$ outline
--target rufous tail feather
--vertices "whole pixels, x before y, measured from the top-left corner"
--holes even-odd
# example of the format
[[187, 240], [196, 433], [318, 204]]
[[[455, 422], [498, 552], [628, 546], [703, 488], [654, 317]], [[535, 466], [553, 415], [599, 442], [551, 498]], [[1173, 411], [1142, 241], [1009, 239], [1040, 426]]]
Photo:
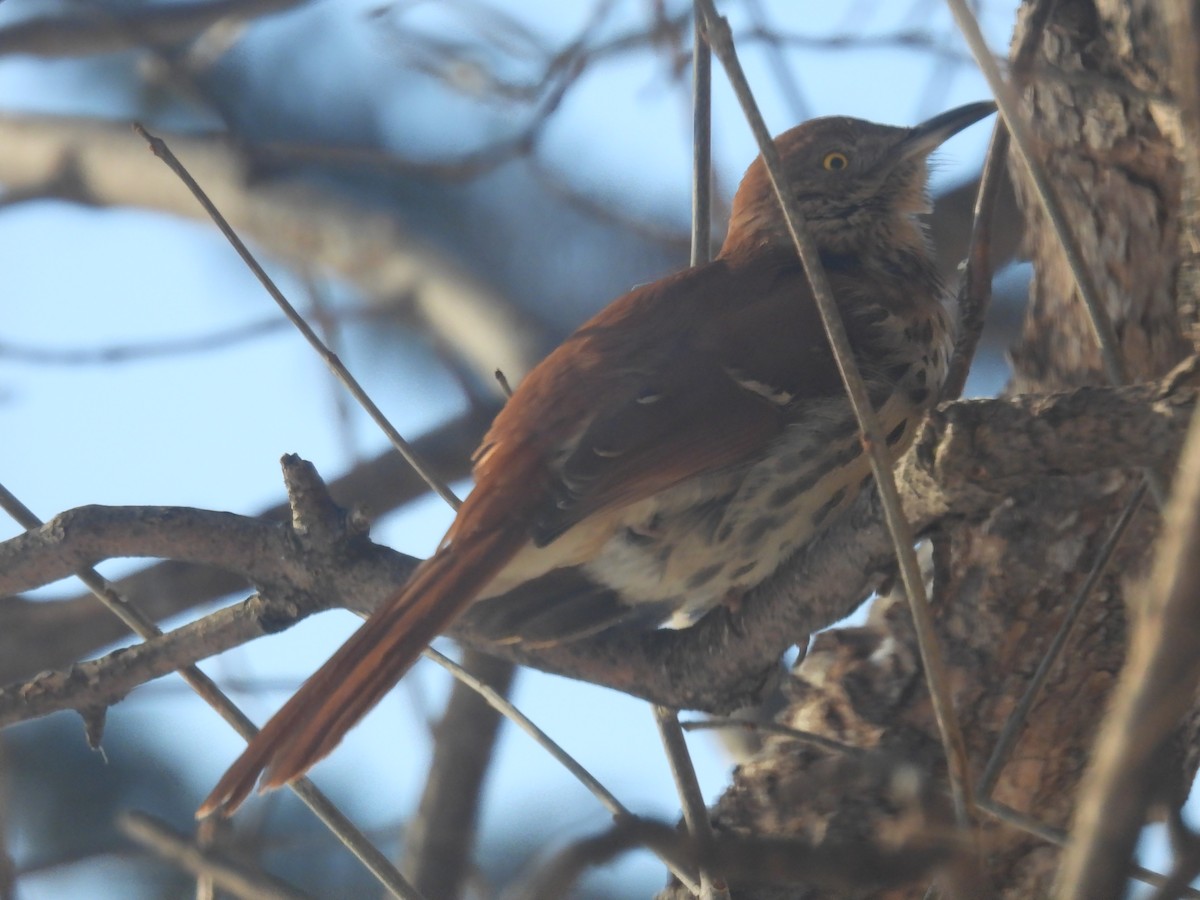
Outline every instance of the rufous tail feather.
[[454, 621], [526, 540], [523, 528], [478, 529], [469, 537], [449, 544], [420, 566], [405, 587], [358, 629], [268, 722], [251, 741], [197, 811], [197, 818], [219, 811], [228, 816], [246, 799], [263, 772], [262, 791], [293, 781], [333, 750], [346, 733], [398, 682], [432, 640]]

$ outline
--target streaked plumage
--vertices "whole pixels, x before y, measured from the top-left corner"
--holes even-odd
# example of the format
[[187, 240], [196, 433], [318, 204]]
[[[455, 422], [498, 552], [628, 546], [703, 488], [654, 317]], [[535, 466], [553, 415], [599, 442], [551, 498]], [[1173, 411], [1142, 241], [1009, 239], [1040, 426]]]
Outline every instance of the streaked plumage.
[[[717, 260], [638, 288], [613, 303], [572, 335], [525, 379], [487, 433], [475, 458], [476, 485], [436, 553], [280, 710], [219, 783], [199, 813], [234, 810], [264, 771], [264, 788], [294, 780], [328, 752], [404, 673], [430, 641], [466, 611], [496, 641], [550, 642], [580, 637], [623, 620], [683, 624], [760, 583], [853, 499], [870, 473], [810, 289], [759, 159], [750, 167], [735, 198], [728, 237]], [[934, 401], [947, 363], [950, 321], [917, 214], [926, 210], [925, 158], [943, 139], [991, 113], [991, 105], [975, 103], [906, 130], [837, 117], [809, 122], [777, 138], [792, 190], [819, 248], [856, 354], [895, 456], [908, 445], [921, 413]]]

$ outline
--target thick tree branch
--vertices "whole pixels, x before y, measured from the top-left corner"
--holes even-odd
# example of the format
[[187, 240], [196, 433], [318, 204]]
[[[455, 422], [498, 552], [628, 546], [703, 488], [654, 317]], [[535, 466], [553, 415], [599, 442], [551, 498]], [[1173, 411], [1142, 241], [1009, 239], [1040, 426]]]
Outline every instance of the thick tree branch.
[[[16, 681], [48, 668], [63, 667], [125, 637], [126, 628], [97, 603], [90, 593], [55, 601], [33, 601], [14, 596], [5, 598], [0, 588], [0, 684]], [[194, 564], [171, 558], [113, 582], [114, 589], [159, 621], [227, 595], [249, 590], [249, 581], [234, 568]], [[361, 507], [373, 519], [426, 493], [425, 484], [391, 450], [363, 463], [328, 485], [331, 496], [345, 508]], [[469, 456], [495, 410], [480, 407], [412, 442], [423, 458], [433, 461], [438, 476], [450, 482], [470, 475]], [[261, 512], [258, 518], [285, 523], [291, 514], [287, 503], [280, 503]], [[25, 635], [54, 633], [53, 642], [30, 642]]]
[[0, 55], [21, 54], [51, 59], [89, 56], [138, 48], [150, 44], [173, 44], [193, 39], [214, 26], [246, 21], [286, 11], [301, 4], [306, 0], [211, 0], [207, 2], [184, 3], [147, 7], [124, 13], [113, 7], [76, 7], [76, 12], [63, 15], [34, 17], [0, 28]]
[[[873, 492], [866, 492], [850, 511], [748, 598], [738, 615], [720, 609], [686, 631], [612, 632], [551, 648], [494, 647], [472, 638], [469, 615], [452, 634], [499, 656], [544, 670], [605, 685], [665, 705], [722, 712], [753, 703], [776, 668], [774, 663], [786, 648], [854, 609], [890, 566], [891, 551]], [[935, 412], [899, 469], [905, 512], [919, 530], [945, 517], [980, 518], [1015, 492], [1034, 490], [1040, 479], [1168, 463], [1178, 451], [1196, 395], [1194, 361], [1163, 382], [1123, 388], [1086, 388], [1058, 395], [952, 403]], [[318, 608], [343, 606], [364, 614], [393, 594], [415, 561], [349, 530], [323, 546], [289, 541], [281, 525], [212, 513], [215, 533], [203, 535], [203, 560], [222, 557], [221, 542], [232, 543], [227, 554], [270, 595], [266, 601], [252, 600], [208, 626], [191, 625], [204, 644], [168, 634], [169, 652], [153, 642], [110, 655], [74, 675], [57, 673], [0, 691], [0, 721], [11, 722], [61, 709], [89, 707], [98, 699], [85, 691], [90, 682], [116, 680], [118, 697], [137, 683], [259, 634], [271, 633]], [[0, 591], [22, 590], [67, 575], [81, 560], [174, 551], [195, 559], [201, 552], [178, 543], [196, 528], [195, 511], [151, 511], [156, 528], [136, 527], [137, 510], [92, 508], [65, 513], [38, 530], [0, 545]], [[244, 548], [256, 547], [271, 557], [265, 561]]]

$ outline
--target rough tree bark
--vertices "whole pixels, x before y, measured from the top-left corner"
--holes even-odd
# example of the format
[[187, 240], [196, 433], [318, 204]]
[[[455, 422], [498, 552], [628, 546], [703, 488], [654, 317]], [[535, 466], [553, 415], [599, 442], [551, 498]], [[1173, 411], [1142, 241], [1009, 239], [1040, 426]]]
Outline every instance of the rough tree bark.
[[[1042, 39], [1033, 79], [1023, 93], [1023, 108], [1041, 142], [1041, 152], [1112, 316], [1131, 378], [1159, 376], [1191, 351], [1175, 289], [1180, 269], [1181, 179], [1163, 5], [1155, 0], [1060, 0]], [[950, 561], [935, 593], [941, 638], [951, 666], [954, 693], [976, 778], [981, 773], [1005, 720], [1021, 694], [1077, 589], [1141, 474], [1116, 473], [1051, 480], [1012, 498], [982, 522], [946, 522], [941, 532]], [[1056, 828], [1069, 827], [1074, 793], [1125, 648], [1126, 603], [1131, 587], [1146, 569], [1158, 521], [1153, 502], [1147, 499], [1081, 617], [994, 789], [994, 799]], [[866, 626], [825, 633], [790, 676], [790, 702], [781, 722], [880, 751], [882, 757], [942, 779], [945, 769], [903, 599], [879, 600]], [[765, 749], [737, 770], [734, 783], [712, 811], [717, 831], [798, 836], [816, 842], [883, 841], [909, 804], [896, 802], [895, 779], [868, 777], [854, 756], [833, 761], [828, 753], [786, 738], [772, 738]], [[1056, 236], [1018, 161], [1010, 164], [1027, 227], [1027, 249], [1036, 271], [1022, 337], [1012, 353], [1011, 392], [1039, 392], [1104, 381], [1093, 333]], [[969, 894], [1024, 899], [1049, 895], [1060, 852], [1042, 840], [984, 819], [983, 884]], [[904, 889], [734, 889], [734, 897], [923, 897], [927, 883]], [[1179, 781], [1189, 785], [1196, 769], [1195, 752], [1180, 755]]]

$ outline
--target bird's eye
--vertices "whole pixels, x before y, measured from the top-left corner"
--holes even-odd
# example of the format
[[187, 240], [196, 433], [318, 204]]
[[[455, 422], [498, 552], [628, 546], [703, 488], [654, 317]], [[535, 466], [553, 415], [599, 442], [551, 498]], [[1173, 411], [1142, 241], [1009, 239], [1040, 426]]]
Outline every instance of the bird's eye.
[[823, 157], [822, 164], [824, 169], [828, 171], [841, 171], [848, 167], [849, 161], [848, 157], [843, 153], [839, 151], [833, 151], [828, 153]]

